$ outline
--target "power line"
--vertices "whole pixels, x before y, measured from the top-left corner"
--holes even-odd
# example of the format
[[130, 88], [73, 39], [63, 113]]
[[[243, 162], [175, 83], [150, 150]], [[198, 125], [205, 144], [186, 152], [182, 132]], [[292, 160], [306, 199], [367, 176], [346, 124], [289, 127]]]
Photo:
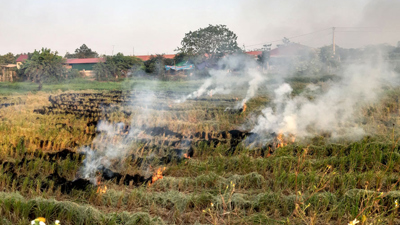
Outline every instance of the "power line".
[[[299, 37], [313, 34], [324, 31], [329, 30], [332, 28], [327, 28], [325, 29], [319, 30], [309, 33], [299, 35], [288, 37], [288, 39], [291, 39]], [[270, 41], [257, 44], [249, 45], [245, 47], [249, 47], [254, 46], [261, 45], [269, 43], [273, 43], [275, 42], [282, 41], [282, 39], [277, 40], [271, 41]]]
[[334, 27], [337, 28], [347, 28], [345, 29], [349, 28], [353, 28], [351, 29], [357, 28], [355, 29], [363, 28], [361, 29], [368, 28], [381, 28], [379, 27]]
[[381, 30], [382, 31], [377, 30], [373, 31], [371, 30], [367, 30], [369, 31], [335, 31], [338, 32], [345, 33], [360, 32], [400, 32], [400, 30], [383, 31]]
[[304, 43], [308, 43], [317, 39], [319, 39], [324, 38], [328, 36], [332, 36], [332, 32], [329, 33], [318, 38], [314, 37], [310, 38], [306, 40], [304, 40], [298, 43], [300, 43], [300, 44]]

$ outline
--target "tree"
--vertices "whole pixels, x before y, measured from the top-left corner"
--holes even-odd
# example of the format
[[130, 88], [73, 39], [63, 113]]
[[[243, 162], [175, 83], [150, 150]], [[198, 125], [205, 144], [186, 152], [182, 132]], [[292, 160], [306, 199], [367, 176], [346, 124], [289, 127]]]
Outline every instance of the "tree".
[[164, 58], [164, 55], [160, 54], [155, 55], [157, 56], [151, 55], [150, 59], [144, 62], [145, 72], [148, 73], [158, 75], [163, 75], [164, 73], [165, 64], [166, 65], [174, 65], [174, 61], [175, 60], [171, 59]]
[[70, 54], [69, 52], [66, 53], [65, 58], [96, 58], [98, 57], [98, 53], [94, 51], [93, 51], [84, 44], [81, 47], [76, 49], [74, 54]]
[[99, 80], [109, 80], [110, 78], [127, 77], [129, 73], [130, 72], [138, 70], [143, 64], [143, 63], [139, 58], [132, 56], [125, 56], [121, 53], [119, 53], [113, 56], [107, 56], [106, 58], [106, 62], [104, 63], [99, 63], [94, 66], [94, 69], [96, 74], [96, 78]]
[[230, 54], [241, 50], [238, 46], [236, 34], [227, 28], [226, 25], [210, 25], [205, 28], [201, 28], [195, 31], [187, 33], [181, 42], [182, 46], [177, 48], [180, 53], [184, 53], [191, 56], [198, 56], [204, 59], [205, 58], [214, 61], [218, 59], [226, 54]]
[[39, 84], [38, 90], [42, 90], [42, 83], [49, 80], [61, 80], [65, 78], [66, 74], [66, 70], [63, 66], [63, 58], [57, 55], [59, 52], [53, 52], [49, 49], [43, 48], [39, 51], [35, 50], [30, 59], [26, 60], [22, 65], [21, 70], [24, 75], [30, 80], [38, 84]]
[[16, 58], [13, 54], [13, 53], [10, 52], [2, 56], [0, 56], [0, 64], [14, 64], [16, 62]]
[[325, 68], [325, 70], [329, 72], [329, 73], [333, 72], [333, 69], [335, 69], [339, 67], [340, 65], [338, 56], [333, 54], [332, 46], [324, 46], [319, 49], [319, 53], [318, 55], [320, 60], [323, 64]]
[[261, 54], [257, 56], [257, 61], [262, 65], [263, 69], [266, 67], [268, 68], [268, 62], [270, 58], [270, 56], [271, 44], [265, 44], [267, 45], [263, 45], [263, 50]]

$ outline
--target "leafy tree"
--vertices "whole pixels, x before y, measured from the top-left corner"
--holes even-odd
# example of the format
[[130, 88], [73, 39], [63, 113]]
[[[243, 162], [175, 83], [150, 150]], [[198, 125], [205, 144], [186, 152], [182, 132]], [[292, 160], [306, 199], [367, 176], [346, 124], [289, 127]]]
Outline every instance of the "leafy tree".
[[184, 53], [191, 56], [198, 56], [204, 59], [207, 59], [211, 61], [215, 61], [220, 58], [226, 54], [234, 53], [240, 50], [237, 43], [237, 38], [236, 34], [227, 28], [226, 25], [210, 25], [205, 28], [201, 28], [195, 31], [191, 31], [185, 34], [185, 36], [181, 42], [182, 46], [177, 48], [180, 53]]
[[93, 51], [84, 44], [81, 47], [76, 49], [74, 54], [70, 54], [69, 52], [66, 53], [65, 58], [96, 58], [98, 57], [98, 53], [94, 51]]
[[261, 54], [257, 56], [257, 61], [263, 66], [261, 67], [265, 68], [267, 64], [268, 66], [268, 62], [270, 58], [270, 56], [271, 44], [267, 44], [269, 45], [264, 45], [264, 46], [263, 50]]
[[119, 53], [113, 56], [107, 56], [106, 58], [106, 62], [104, 63], [99, 63], [94, 66], [94, 68], [96, 75], [96, 79], [101, 80], [108, 80], [112, 78], [124, 77], [128, 77], [129, 72], [133, 72], [141, 68], [143, 64], [142, 60], [136, 57], [132, 56], [125, 56], [121, 53]]
[[2, 56], [0, 56], [0, 64], [12, 64], [16, 63], [16, 58], [13, 54], [13, 53], [10, 52]]
[[22, 65], [21, 70], [23, 74], [27, 77], [27, 79], [39, 84], [38, 90], [42, 90], [42, 83], [51, 80], [61, 80], [65, 78], [66, 74], [66, 70], [63, 66], [63, 58], [57, 55], [59, 52], [53, 52], [49, 49], [43, 48], [39, 51], [35, 50], [30, 59], [26, 60]]
[[94, 65], [93, 69], [95, 72], [96, 80], [109, 80], [112, 78], [114, 78], [114, 75], [112, 71], [114, 71], [115, 70], [113, 66], [113, 65], [108, 64], [101, 62], [100, 62], [95, 65]]
[[325, 47], [321, 47], [319, 53], [319, 58], [320, 60], [323, 64], [325, 68], [328, 72], [332, 72], [332, 69], [335, 69], [339, 67], [340, 65], [338, 55], [333, 55], [333, 53], [332, 46], [323, 46]]
[[164, 58], [164, 55], [157, 54], [156, 56], [152, 55], [151, 55], [150, 59], [144, 62], [144, 64], [145, 72], [148, 73], [158, 75], [164, 75], [165, 70], [164, 69], [165, 65], [174, 65], [174, 59], [170, 59]]

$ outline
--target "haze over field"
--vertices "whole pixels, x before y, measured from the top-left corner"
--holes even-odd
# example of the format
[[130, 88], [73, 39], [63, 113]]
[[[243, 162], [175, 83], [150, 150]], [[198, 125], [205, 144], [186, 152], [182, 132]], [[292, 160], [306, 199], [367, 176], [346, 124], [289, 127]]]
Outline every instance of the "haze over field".
[[[8, 1], [2, 0], [0, 11], [0, 28], [2, 32], [0, 54], [31, 52], [35, 49], [45, 47], [57, 50], [62, 56], [67, 52], [72, 52], [83, 42], [101, 54], [109, 54], [120, 52], [130, 56], [133, 52], [137, 55], [172, 53], [180, 43], [186, 32], [213, 24], [224, 24], [238, 35], [238, 42], [240, 46], [245, 45], [247, 50], [261, 47], [265, 43], [279, 44], [282, 37], [289, 37], [291, 41], [314, 47], [318, 47], [331, 44], [331, 27], [337, 27], [336, 44], [342, 47], [361, 47], [369, 44], [388, 43], [396, 46], [400, 34], [397, 23], [400, 18], [400, 1], [392, 0], [316, 1], [297, 0], [283, 1], [242, 0], [200, 1], [168, 1], [117, 1], [59, 1], [42, 0], [34, 1]], [[315, 34], [296, 37], [294, 36], [316, 32]]]

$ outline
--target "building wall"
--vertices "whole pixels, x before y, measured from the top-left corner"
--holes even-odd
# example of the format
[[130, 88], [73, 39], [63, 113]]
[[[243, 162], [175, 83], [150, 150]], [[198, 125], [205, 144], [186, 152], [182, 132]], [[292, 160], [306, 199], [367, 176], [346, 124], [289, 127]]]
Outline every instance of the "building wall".
[[72, 69], [76, 69], [80, 71], [83, 70], [93, 70], [93, 66], [97, 63], [85, 63], [83, 64], [72, 64]]

